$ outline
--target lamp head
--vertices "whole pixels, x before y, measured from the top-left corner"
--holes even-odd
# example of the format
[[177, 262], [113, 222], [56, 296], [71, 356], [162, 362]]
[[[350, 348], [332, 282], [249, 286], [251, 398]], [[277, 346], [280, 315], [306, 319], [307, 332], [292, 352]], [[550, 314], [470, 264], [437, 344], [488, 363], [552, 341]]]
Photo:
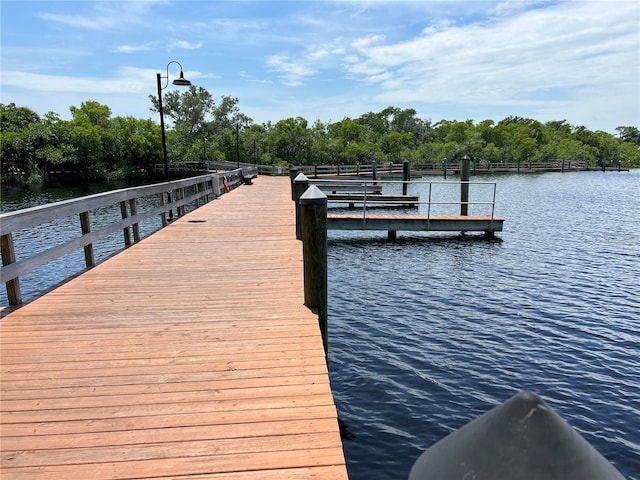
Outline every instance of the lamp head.
[[180, 73], [179, 78], [175, 79], [172, 83], [174, 84], [172, 85], [183, 86], [191, 86], [192, 84], [190, 81], [184, 78], [184, 75], [182, 70], [180, 70]]

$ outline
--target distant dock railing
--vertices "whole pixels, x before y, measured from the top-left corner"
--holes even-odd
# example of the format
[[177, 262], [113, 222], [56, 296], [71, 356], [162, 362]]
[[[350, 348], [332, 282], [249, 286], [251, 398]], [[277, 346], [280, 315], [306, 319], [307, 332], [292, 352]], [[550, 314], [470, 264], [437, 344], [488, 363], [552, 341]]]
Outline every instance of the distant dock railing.
[[[496, 182], [444, 181], [424, 181], [341, 180], [308, 179], [304, 174], [298, 174], [292, 184], [292, 199], [296, 202], [297, 236], [301, 240], [303, 225], [299, 205], [301, 197], [308, 191], [315, 187], [314, 198], [328, 206], [348, 208], [350, 213], [333, 213], [327, 213], [325, 222], [327, 230], [370, 230], [387, 231], [389, 239], [395, 239], [398, 231], [484, 232], [486, 237], [493, 237], [495, 232], [502, 231], [504, 219], [495, 215], [496, 189]], [[470, 186], [475, 189], [479, 187], [487, 189], [484, 199], [477, 199], [477, 193], [473, 193], [476, 199], [470, 200], [469, 193]], [[450, 190], [447, 194], [434, 199], [434, 189], [444, 186]], [[469, 213], [470, 206], [477, 211]], [[381, 209], [388, 209], [380, 214]], [[397, 208], [403, 209], [399, 214]], [[357, 204], [359, 209], [354, 210]]]
[[[16, 306], [22, 303], [20, 277], [43, 265], [82, 248], [86, 268], [91, 268], [96, 264], [94, 250], [95, 243], [119, 231], [123, 232], [123, 249], [141, 240], [140, 225], [145, 220], [160, 217], [163, 228], [175, 217], [184, 215], [188, 208], [196, 208], [244, 183], [243, 178], [256, 173], [249, 169], [238, 169], [221, 173], [211, 174], [145, 186], [126, 188], [0, 214], [0, 242], [2, 261], [0, 272], [1, 281], [5, 284], [9, 306]], [[29, 252], [22, 258], [17, 258], [15, 244], [16, 238], [22, 232], [69, 217], [76, 218], [79, 235], [68, 239], [61, 239], [59, 243], [36, 253]], [[101, 210], [115, 207], [121, 214], [96, 230], [92, 230], [92, 215]], [[139, 212], [141, 199], [146, 199], [147, 210]], [[65, 234], [72, 235], [67, 228]]]
[[[328, 203], [334, 206], [343, 204], [358, 205], [362, 208], [362, 216], [365, 220], [369, 210], [373, 207], [421, 207], [429, 219], [432, 215], [433, 207], [449, 205], [455, 207], [460, 213], [452, 211], [447, 213], [451, 215], [468, 215], [468, 206], [474, 205], [486, 207], [487, 211], [483, 213], [493, 218], [495, 213], [496, 189], [496, 182], [456, 181], [439, 181], [417, 180], [408, 181], [388, 180], [321, 180], [315, 179], [308, 182], [315, 185], [327, 195]], [[459, 200], [435, 201], [433, 192], [439, 187], [454, 188], [461, 190], [463, 185], [469, 187], [488, 186], [487, 200], [479, 201]], [[415, 190], [427, 190], [426, 198], [421, 199]], [[382, 193], [385, 190], [400, 191], [404, 193], [392, 194]], [[410, 195], [405, 193], [409, 184], [415, 192]]]

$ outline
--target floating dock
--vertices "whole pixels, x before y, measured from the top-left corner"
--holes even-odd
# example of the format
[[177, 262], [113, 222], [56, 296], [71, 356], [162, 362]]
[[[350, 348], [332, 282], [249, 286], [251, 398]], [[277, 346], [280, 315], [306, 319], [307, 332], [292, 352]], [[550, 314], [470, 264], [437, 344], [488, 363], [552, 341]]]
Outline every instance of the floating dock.
[[404, 231], [483, 232], [487, 235], [492, 235], [496, 232], [500, 232], [503, 228], [504, 218], [495, 216], [487, 216], [421, 215], [365, 214], [367, 215], [337, 214], [327, 214], [327, 230], [372, 230], [393, 232]]

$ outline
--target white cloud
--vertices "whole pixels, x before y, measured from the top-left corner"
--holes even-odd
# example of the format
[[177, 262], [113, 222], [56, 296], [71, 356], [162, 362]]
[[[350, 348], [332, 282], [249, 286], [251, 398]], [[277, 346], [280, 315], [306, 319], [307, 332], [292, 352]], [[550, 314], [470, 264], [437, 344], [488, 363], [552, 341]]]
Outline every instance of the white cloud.
[[182, 40], [179, 40], [172, 43], [173, 47], [178, 49], [187, 50], [196, 50], [201, 48], [203, 44], [202, 42], [194, 43]]
[[103, 31], [120, 30], [133, 24], [137, 24], [145, 21], [148, 11], [156, 2], [150, 0], [145, 1], [140, 1], [126, 2], [122, 1], [114, 2], [107, 2], [105, 1], [88, 3], [78, 3], [78, 7], [90, 6], [89, 10], [85, 13], [76, 13], [72, 14], [64, 13], [52, 13], [49, 11], [43, 11], [36, 15], [43, 20], [69, 27], [82, 29]]
[[312, 67], [304, 60], [300, 59], [296, 59], [284, 54], [278, 54], [267, 57], [266, 64], [273, 70], [279, 72], [284, 84], [288, 86], [299, 86], [303, 85], [306, 78], [315, 74], [318, 71]]
[[82, 77], [58, 75], [54, 75], [2, 70], [0, 74], [3, 87], [12, 87], [24, 90], [58, 93], [67, 92], [92, 94], [96, 93], [105, 94], [119, 94], [125, 92], [141, 92], [148, 91], [150, 86], [155, 86], [156, 72], [151, 70], [132, 67], [122, 67], [115, 71], [116, 75], [111, 77]]
[[[130, 113], [133, 105], [142, 105], [142, 115], [147, 115], [148, 94], [154, 94], [156, 73], [166, 74], [167, 60], [179, 59], [187, 69], [185, 77], [215, 94], [238, 96], [248, 114], [261, 121], [297, 116], [337, 120], [390, 106], [415, 109], [428, 118], [495, 118], [500, 114], [562, 119], [592, 127], [586, 119], [597, 119], [597, 129], [639, 123], [640, 45], [640, 11], [637, 0], [565, 0], [449, 1], [395, 2], [190, 2], [186, 9], [178, 2], [42, 2], [37, 5], [46, 13], [33, 13], [19, 2], [14, 3], [36, 18], [30, 30], [13, 28], [8, 17], [3, 18], [2, 75], [0, 95], [9, 101], [25, 99], [45, 111], [76, 96], [75, 106], [90, 97], [113, 107], [114, 114]], [[178, 74], [175, 64], [169, 69], [172, 78]], [[120, 66], [125, 53], [129, 68]]]
[[481, 105], [526, 105], [543, 108], [545, 103], [555, 105], [557, 99], [540, 97], [538, 93], [561, 89], [572, 92], [577, 97], [587, 95], [618, 96], [614, 87], [638, 78], [638, 44], [637, 7], [626, 1], [612, 9], [606, 2], [572, 2], [552, 8], [534, 10], [512, 17], [502, 17], [493, 21], [464, 26], [425, 28], [422, 34], [410, 40], [396, 43], [383, 43], [381, 36], [366, 36], [351, 43], [362, 61], [346, 63], [349, 74], [367, 84], [377, 84], [381, 89], [377, 96], [392, 102], [415, 103], [430, 102], [467, 103]]
[[155, 43], [146, 43], [139, 45], [122, 45], [115, 48], [114, 51], [118, 53], [135, 53], [145, 51], [149, 51], [155, 48]]

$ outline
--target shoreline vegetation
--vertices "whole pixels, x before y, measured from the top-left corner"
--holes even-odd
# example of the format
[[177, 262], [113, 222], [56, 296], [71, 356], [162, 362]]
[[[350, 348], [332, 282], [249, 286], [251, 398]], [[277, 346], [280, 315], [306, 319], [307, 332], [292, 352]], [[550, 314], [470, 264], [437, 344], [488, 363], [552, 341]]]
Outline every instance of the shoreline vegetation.
[[[402, 163], [407, 160], [413, 165], [455, 163], [466, 154], [478, 164], [527, 164], [557, 160], [582, 163], [590, 169], [627, 169], [640, 167], [640, 130], [634, 126], [621, 126], [616, 129], [617, 135], [573, 125], [564, 120], [543, 123], [533, 119], [511, 116], [500, 121], [442, 120], [436, 122], [418, 117], [416, 110], [391, 107], [334, 122], [316, 121], [312, 124], [300, 117], [258, 124], [240, 111], [238, 98], [222, 96], [218, 103], [204, 88], [191, 86], [187, 92], [172, 91], [165, 96], [165, 111], [168, 163], [220, 161], [280, 166], [299, 165], [342, 165]], [[0, 154], [2, 183], [31, 184], [54, 182], [74, 183], [88, 181], [112, 180], [147, 181], [158, 178], [157, 164], [163, 163], [160, 125], [155, 120], [113, 116], [109, 107], [89, 99], [78, 107], [70, 106], [71, 120], [62, 120], [57, 113], [50, 112], [42, 117], [29, 108], [0, 103]], [[158, 111], [157, 97], [150, 96], [151, 111]]]

